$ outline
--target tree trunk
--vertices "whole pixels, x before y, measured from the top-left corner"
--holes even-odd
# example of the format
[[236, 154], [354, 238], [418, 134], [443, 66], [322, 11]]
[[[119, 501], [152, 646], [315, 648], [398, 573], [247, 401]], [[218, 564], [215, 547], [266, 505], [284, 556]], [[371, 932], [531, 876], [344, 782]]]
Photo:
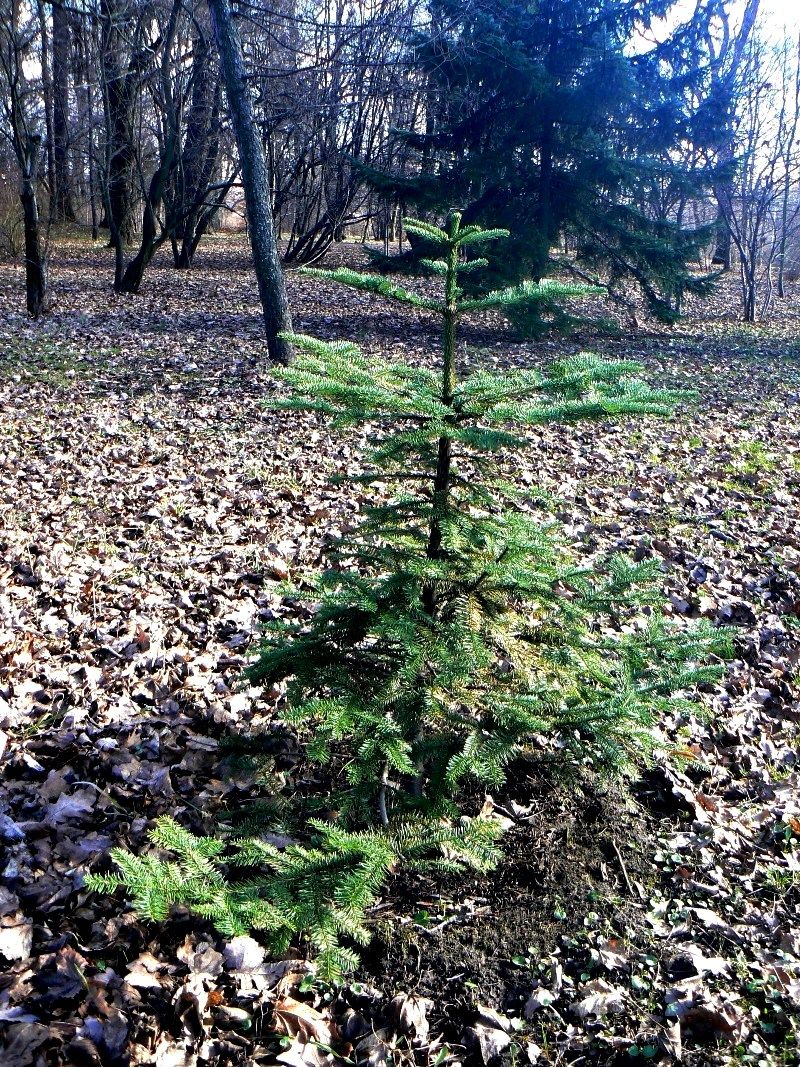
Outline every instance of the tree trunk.
[[[139, 249], [118, 283], [117, 288], [120, 292], [138, 293], [144, 273], [156, 252], [174, 231], [175, 221], [167, 201], [168, 188], [176, 165], [180, 135], [179, 107], [175, 98], [169, 59], [178, 29], [182, 5], [181, 0], [174, 0], [164, 33], [162, 45], [163, 55], [160, 66], [161, 104], [163, 110], [161, 148], [157, 166], [152, 176], [144, 196], [142, 232]], [[163, 226], [158, 219], [162, 204], [166, 208]]]
[[167, 227], [159, 234], [158, 220], [158, 211], [162, 202], [164, 190], [172, 165], [174, 154], [174, 147], [168, 147], [159, 167], [152, 177], [145, 202], [140, 248], [125, 270], [116, 287], [118, 292], [138, 293], [146, 269], [158, 249], [171, 233]]
[[739, 75], [749, 41], [757, 22], [761, 0], [747, 0], [738, 31], [732, 36], [729, 25], [729, 12], [723, 11], [723, 44], [711, 63], [712, 89], [724, 103], [723, 116], [718, 128], [715, 147], [717, 154], [717, 168], [728, 172], [719, 179], [714, 190], [718, 206], [715, 246], [712, 263], [722, 267], [724, 271], [731, 271], [733, 264], [733, 236], [730, 231], [730, 206], [733, 201], [733, 180], [731, 172], [736, 155], [735, 148], [735, 116], [737, 97], [740, 92]]
[[133, 206], [134, 202], [133, 178], [136, 154], [133, 139], [133, 113], [141, 56], [134, 52], [126, 68], [123, 59], [123, 42], [119, 27], [121, 20], [119, 0], [100, 0], [100, 27], [101, 69], [106, 130], [105, 218], [101, 223], [109, 228], [111, 236], [110, 244], [120, 258], [121, 254], [114, 241], [121, 242], [123, 248], [134, 241], [136, 229]]
[[47, 184], [49, 199], [49, 214], [52, 219], [54, 209], [56, 190], [56, 180], [54, 150], [53, 117], [53, 86], [51, 72], [49, 37], [46, 10], [43, 0], [37, 0], [37, 9], [40, 28], [40, 50], [41, 77], [46, 137], [47, 167]]
[[191, 227], [187, 229], [184, 235], [176, 262], [176, 266], [180, 269], [188, 269], [192, 267], [197, 249], [202, 238], [213, 226], [219, 211], [223, 206], [228, 192], [235, 178], [231, 178], [230, 182], [226, 184], [213, 202], [205, 206], [199, 214], [193, 215]]
[[90, 32], [87, 21], [81, 15], [75, 26], [75, 63], [74, 78], [79, 104], [79, 119], [82, 130], [82, 142], [84, 146], [86, 172], [88, 179], [88, 198], [92, 235], [92, 240], [97, 240], [99, 224], [97, 204], [95, 142], [94, 87], [97, 80], [90, 75], [89, 47], [88, 38]]
[[[441, 401], [447, 407], [453, 408], [453, 396], [458, 380], [456, 337], [456, 323], [458, 311], [458, 287], [457, 282], [458, 248], [454, 245], [448, 250], [445, 290], [445, 306], [443, 318], [443, 359]], [[443, 522], [447, 516], [451, 483], [452, 457], [452, 437], [445, 433], [438, 441], [437, 466], [433, 483], [432, 514], [426, 551], [428, 558], [437, 559], [442, 558]], [[436, 607], [436, 595], [433, 587], [428, 587], [423, 594], [423, 605], [428, 614], [433, 615]], [[452, 213], [448, 220], [447, 231], [454, 240], [458, 231], [461, 219], [460, 213]], [[447, 415], [444, 422], [451, 421], [453, 416]]]
[[52, 219], [62, 221], [76, 221], [71, 195], [69, 163], [69, 76], [70, 54], [70, 31], [67, 11], [61, 3], [52, 3], [53, 122], [53, 147], [55, 187], [52, 194], [53, 202]]
[[[733, 245], [727, 219], [724, 211], [720, 207], [716, 224], [716, 241], [712, 261], [713, 265], [720, 265], [724, 272], [730, 272], [733, 264]], [[726, 188], [724, 196], [728, 202], [732, 201], [733, 195], [730, 188]]]
[[269, 356], [272, 362], [286, 364], [291, 360], [291, 346], [279, 335], [292, 329], [284, 280], [278, 255], [270, 201], [270, 187], [262, 141], [253, 118], [252, 105], [245, 78], [243, 59], [238, 33], [232, 19], [229, 0], [208, 0], [221, 67], [239, 154], [248, 220], [248, 228], [266, 331]]
[[743, 256], [741, 264], [741, 272], [743, 315], [744, 321], [749, 324], [756, 323], [756, 308], [757, 286], [755, 273], [756, 267], [755, 262], [747, 262]]
[[222, 89], [218, 71], [212, 61], [209, 46], [203, 34], [196, 32], [193, 39], [193, 80], [191, 101], [186, 121], [186, 133], [179, 179], [181, 183], [180, 216], [175, 236], [180, 245], [175, 254], [175, 266], [183, 270], [191, 267], [196, 249], [220, 200], [227, 194], [227, 188], [218, 193], [212, 203], [208, 203], [209, 192], [219, 167], [222, 96]]
[[781, 231], [778, 254], [778, 269], [777, 296], [782, 299], [786, 296], [785, 278], [786, 274], [786, 260], [788, 239], [789, 209], [792, 190], [791, 171], [787, 165], [783, 184], [781, 210]]
[[26, 272], [26, 303], [29, 314], [35, 318], [41, 314], [45, 305], [47, 282], [46, 262], [42, 246], [37, 194], [37, 174], [41, 140], [40, 136], [29, 134], [25, 146], [20, 195], [23, 210]]

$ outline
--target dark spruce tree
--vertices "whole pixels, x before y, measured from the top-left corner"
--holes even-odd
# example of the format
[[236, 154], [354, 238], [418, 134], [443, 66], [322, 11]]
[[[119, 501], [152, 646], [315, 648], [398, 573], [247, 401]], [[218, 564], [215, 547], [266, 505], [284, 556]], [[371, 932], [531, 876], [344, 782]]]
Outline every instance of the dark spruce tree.
[[[698, 162], [703, 153], [682, 154], [683, 147], [708, 133], [694, 126], [688, 105], [692, 81], [704, 77], [682, 53], [694, 38], [685, 31], [655, 47], [646, 46], [644, 34], [653, 20], [675, 6], [674, 0], [459, 0], [432, 0], [429, 29], [417, 42], [410, 61], [424, 72], [428, 89], [425, 130], [397, 132], [416, 152], [417, 167], [399, 174], [369, 172], [368, 179], [385, 197], [416, 208], [424, 217], [441, 218], [448, 204], [462, 204], [465, 223], [507, 226], [513, 233], [510, 249], [485, 277], [491, 286], [547, 276], [552, 266], [552, 250], [567, 238], [579, 270], [602, 277], [618, 296], [631, 284], [641, 289], [652, 311], [667, 321], [675, 318], [685, 291], [706, 292], [709, 283], [687, 268], [710, 231], [689, 228], [673, 204], [665, 214], [653, 203], [666, 183], [679, 187], [685, 199], [711, 187], [711, 172]], [[706, 24], [723, 0], [698, 5], [694, 20]], [[555, 310], [546, 301], [539, 309]]]
[[[444, 280], [442, 299], [417, 295], [382, 278], [345, 270], [308, 272], [442, 316], [441, 359], [431, 368], [366, 358], [355, 345], [290, 336], [298, 354], [291, 367], [275, 373], [290, 389], [273, 407], [320, 412], [339, 427], [369, 424], [378, 439], [365, 470], [350, 482], [372, 499], [356, 532], [338, 541], [329, 568], [309, 592], [294, 592], [313, 609], [302, 622], [270, 624], [248, 675], [251, 683], [287, 683], [285, 720], [296, 727], [310, 759], [326, 765], [334, 796], [324, 798], [336, 817], [295, 822], [296, 841], [282, 849], [259, 836], [231, 842], [193, 836], [168, 819], [158, 825], [153, 842], [178, 854], [176, 861], [115, 851], [120, 875], [94, 877], [88, 884], [104, 891], [126, 885], [142, 913], [161, 920], [174, 902], [188, 906], [230, 932], [263, 928], [279, 949], [302, 930], [318, 952], [324, 973], [335, 976], [356, 959], [344, 942], [366, 940], [365, 914], [390, 872], [406, 865], [491, 867], [498, 859], [495, 820], [468, 816], [461, 809], [464, 783], [501, 786], [509, 760], [527, 756], [621, 773], [636, 765], [659, 743], [656, 725], [661, 714], [719, 673], [707, 660], [724, 645], [708, 625], [688, 630], [671, 626], [658, 610], [657, 568], [615, 555], [595, 567], [575, 565], [549, 528], [530, 514], [515, 485], [501, 476], [498, 458], [525, 445], [525, 427], [669, 413], [675, 396], [654, 390], [636, 377], [637, 365], [578, 355], [543, 373], [528, 369], [497, 375], [480, 370], [463, 375], [456, 328], [462, 313], [580, 295], [586, 287], [524, 284], [476, 297], [465, 296], [459, 281], [488, 265], [476, 252], [508, 232], [467, 225], [453, 212], [444, 230], [423, 222], [407, 222], [407, 229], [438, 252], [425, 266]], [[249, 868], [243, 879], [230, 878], [230, 864]]]

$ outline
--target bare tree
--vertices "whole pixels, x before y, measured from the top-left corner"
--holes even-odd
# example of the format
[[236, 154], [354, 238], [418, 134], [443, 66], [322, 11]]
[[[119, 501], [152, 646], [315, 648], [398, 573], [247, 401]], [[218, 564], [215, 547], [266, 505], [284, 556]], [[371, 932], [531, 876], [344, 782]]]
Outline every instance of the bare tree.
[[170, 0], [169, 6], [161, 12], [150, 12], [151, 19], [157, 19], [159, 14], [165, 15], [164, 23], [157, 26], [157, 38], [147, 47], [154, 60], [158, 56], [157, 72], [154, 80], [155, 98], [159, 106], [158, 116], [163, 120], [156, 131], [158, 154], [149, 182], [142, 171], [141, 143], [136, 157], [143, 191], [143, 220], [141, 238], [138, 250], [117, 282], [117, 289], [124, 292], [138, 292], [146, 268], [158, 248], [169, 235], [169, 227], [160, 224], [159, 215], [177, 160], [177, 142], [180, 135], [179, 93], [172, 71], [181, 72], [184, 64], [180, 37], [183, 0]]
[[754, 322], [765, 315], [773, 300], [776, 278], [782, 289], [782, 267], [788, 242], [800, 223], [800, 201], [793, 197], [800, 175], [800, 54], [797, 43], [785, 41], [777, 49], [759, 37], [752, 37], [744, 56], [734, 143], [735, 161], [725, 179], [717, 188], [717, 198], [739, 262], [743, 316], [746, 322]]
[[422, 7], [418, 0], [303, 0], [263, 13], [250, 9], [243, 29], [249, 65], [257, 92], [254, 109], [267, 153], [272, 187], [273, 212], [287, 241], [283, 262], [294, 264], [314, 262], [351, 227], [364, 227], [379, 210], [379, 202], [364, 176], [395, 162], [399, 144], [391, 136], [393, 127], [415, 123], [421, 97], [419, 82], [407, 58], [408, 46]]
[[291, 360], [291, 347], [281, 334], [291, 331], [292, 325], [284, 281], [279, 259], [269, 194], [269, 179], [262, 142], [255, 121], [245, 73], [240, 39], [232, 17], [229, 0], [208, 0], [228, 103], [237, 143], [247, 208], [249, 234], [266, 331], [267, 343], [270, 361], [284, 365]]
[[[715, 12], [715, 19], [708, 23], [704, 47], [709, 77], [705, 108], [715, 132], [712, 142], [712, 158], [719, 172], [715, 187], [717, 202], [717, 245], [713, 260], [726, 270], [732, 269], [732, 251], [731, 234], [725, 220], [725, 202], [729, 201], [733, 191], [729, 187], [735, 156], [736, 105], [741, 89], [747, 78], [742, 69], [746, 54], [758, 22], [761, 0], [746, 0], [738, 29], [731, 25], [731, 7], [724, 2]], [[696, 0], [697, 12], [711, 0]]]
[[50, 29], [44, 0], [37, 0], [36, 8], [39, 26], [39, 57], [41, 73], [42, 100], [44, 111], [47, 187], [50, 204], [50, 214], [51, 219], [54, 203], [54, 192], [56, 184], [53, 126], [53, 93], [50, 36]]
[[782, 182], [780, 201], [780, 220], [779, 243], [777, 256], [778, 270], [776, 291], [779, 298], [786, 297], [787, 263], [787, 252], [800, 227], [800, 199], [798, 187], [800, 160], [800, 37], [794, 40], [787, 37], [779, 50], [780, 90], [780, 117], [778, 125], [779, 140], [778, 149], [781, 156]]
[[92, 19], [90, 10], [77, 8], [71, 11], [73, 45], [72, 62], [78, 118], [78, 126], [73, 139], [74, 157], [76, 161], [77, 187], [83, 203], [87, 201], [93, 241], [98, 238], [99, 225], [98, 202], [98, 160], [96, 154], [96, 147], [99, 141], [99, 130], [95, 128], [100, 96], [98, 82], [93, 72], [98, 66], [92, 31]]
[[[164, 243], [170, 242], [176, 267], [191, 266], [199, 242], [217, 214], [239, 173], [238, 150], [225, 121], [225, 92], [205, 0], [36, 0], [40, 78], [37, 83], [52, 221], [90, 218], [93, 234], [106, 225], [115, 254], [114, 285], [120, 291], [138, 291], [149, 263]], [[403, 143], [392, 137], [393, 127], [415, 128], [423, 111], [421, 87], [409, 61], [409, 41], [424, 9], [424, 0], [277, 0], [269, 5], [253, 0], [238, 5], [236, 22], [244, 43], [242, 65], [266, 162], [266, 180], [278, 238], [285, 234], [284, 263], [314, 262], [335, 241], [354, 231], [390, 238], [400, 214], [396, 196], [379, 195], [365, 177], [371, 172], [402, 169]]]
[[28, 313], [36, 318], [44, 310], [47, 292], [47, 260], [45, 243], [41, 228], [38, 194], [38, 185], [42, 143], [40, 127], [42, 116], [38, 96], [25, 74], [25, 63], [31, 58], [37, 38], [38, 30], [36, 23], [27, 13], [20, 0], [0, 0], [0, 75], [2, 81], [3, 132], [10, 142], [20, 171], [20, 198], [23, 212], [26, 277], [26, 301]]
[[152, 42], [148, 38], [151, 12], [136, 0], [100, 0], [97, 15], [100, 86], [102, 93], [104, 120], [103, 163], [101, 171], [101, 183], [104, 205], [104, 221], [110, 231], [110, 243], [115, 251], [115, 284], [119, 286], [124, 272], [124, 249], [133, 241], [136, 231], [135, 202], [135, 184], [137, 147], [136, 130], [136, 116], [143, 84], [151, 70], [153, 58]]
[[72, 201], [70, 168], [69, 164], [70, 144], [70, 53], [71, 49], [69, 17], [63, 0], [52, 0], [52, 40], [53, 142], [54, 187], [51, 191], [51, 217], [55, 220], [74, 221], [76, 216]]
[[[179, 268], [191, 267], [200, 241], [223, 205], [239, 170], [230, 162], [231, 154], [223, 129], [223, 102], [222, 83], [210, 31], [205, 20], [195, 15], [192, 39], [193, 68], [183, 148], [175, 176], [173, 213], [176, 223], [171, 237], [175, 266]], [[224, 154], [229, 158], [225, 176], [221, 174]]]

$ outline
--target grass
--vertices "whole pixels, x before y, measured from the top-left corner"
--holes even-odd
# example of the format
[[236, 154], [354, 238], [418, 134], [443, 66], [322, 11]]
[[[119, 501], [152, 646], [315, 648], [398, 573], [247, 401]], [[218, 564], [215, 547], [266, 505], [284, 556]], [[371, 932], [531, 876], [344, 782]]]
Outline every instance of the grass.
[[110, 348], [100, 350], [89, 358], [60, 343], [41, 339], [34, 342], [16, 342], [12, 345], [4, 345], [0, 353], [0, 375], [7, 378], [16, 376], [29, 382], [33, 381], [60, 389], [72, 388], [76, 380], [89, 381], [99, 372], [109, 367], [109, 360], [117, 350]]
[[784, 893], [794, 888], [800, 888], [800, 871], [792, 870], [784, 867], [772, 866], [766, 871], [764, 879], [766, 886], [778, 893]]

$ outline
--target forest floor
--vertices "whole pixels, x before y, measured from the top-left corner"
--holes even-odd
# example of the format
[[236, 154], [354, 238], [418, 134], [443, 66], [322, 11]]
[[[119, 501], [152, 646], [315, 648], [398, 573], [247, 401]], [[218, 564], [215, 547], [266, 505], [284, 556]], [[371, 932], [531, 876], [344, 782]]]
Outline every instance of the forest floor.
[[[138, 919], [122, 896], [97, 896], [82, 887], [85, 872], [107, 870], [110, 846], [144, 851], [152, 819], [167, 811], [194, 831], [212, 831], [217, 818], [260, 794], [255, 778], [226, 766], [218, 749], [225, 735], [269, 727], [279, 714], [281, 695], [237, 684], [261, 621], [288, 612], [279, 583], [321, 566], [327, 539], [353, 520], [361, 503], [352, 487], [330, 486], [330, 475], [357, 471], [362, 453], [358, 436], [332, 436], [316, 417], [265, 412], [263, 398], [276, 388], [267, 368], [255, 287], [241, 239], [217, 238], [201, 249], [196, 270], [178, 273], [164, 257], [148, 272], [140, 297], [112, 295], [110, 252], [77, 240], [56, 243], [52, 267], [54, 308], [37, 323], [22, 315], [21, 265], [0, 263], [0, 876], [0, 1062], [5, 1065], [197, 1067], [281, 1062], [290, 1065], [605, 1064], [800, 1064], [800, 696], [795, 672], [800, 658], [800, 291], [776, 307], [770, 327], [738, 324], [733, 281], [674, 328], [625, 328], [621, 338], [583, 336], [519, 344], [501, 319], [486, 317], [464, 328], [464, 356], [472, 366], [532, 366], [582, 348], [642, 360], [651, 382], [697, 390], [700, 399], [671, 418], [531, 432], [531, 448], [515, 462], [520, 482], [552, 491], [568, 543], [584, 558], [613, 547], [660, 560], [667, 610], [680, 620], [704, 616], [732, 628], [736, 650], [722, 683], [703, 694], [696, 717], [677, 716], [663, 727], [693, 758], [687, 767], [657, 766], [634, 785], [632, 799], [586, 777], [569, 791], [521, 764], [493, 801], [508, 822], [505, 863], [491, 875], [470, 879], [396, 878], [371, 918], [376, 935], [353, 982], [338, 990], [316, 982], [301, 953], [277, 962], [253, 938], [226, 938], [183, 913], [158, 926]], [[430, 316], [290, 274], [296, 329], [408, 360], [427, 358], [437, 341]], [[287, 789], [304, 768], [288, 754], [274, 772], [273, 787]], [[359, 262], [359, 247], [340, 246], [329, 261]]]

